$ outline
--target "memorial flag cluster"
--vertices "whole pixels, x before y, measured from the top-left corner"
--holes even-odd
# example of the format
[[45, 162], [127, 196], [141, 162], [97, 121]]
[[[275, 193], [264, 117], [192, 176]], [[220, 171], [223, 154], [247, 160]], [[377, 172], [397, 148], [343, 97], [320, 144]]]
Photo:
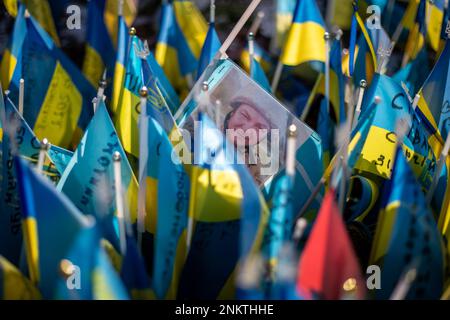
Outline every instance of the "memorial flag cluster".
[[[222, 19], [230, 2], [177, 0], [154, 1], [155, 21], [137, 25], [142, 10], [149, 10], [145, 0], [86, 0], [82, 12], [69, 0], [4, 0], [0, 5], [11, 24], [0, 50], [0, 299], [127, 300], [131, 299], [236, 300], [369, 300], [450, 299], [450, 8], [447, 0], [328, 0], [242, 0], [240, 16]], [[82, 14], [83, 54], [77, 62], [67, 54], [63, 34], [69, 25], [58, 20], [65, 14]]]

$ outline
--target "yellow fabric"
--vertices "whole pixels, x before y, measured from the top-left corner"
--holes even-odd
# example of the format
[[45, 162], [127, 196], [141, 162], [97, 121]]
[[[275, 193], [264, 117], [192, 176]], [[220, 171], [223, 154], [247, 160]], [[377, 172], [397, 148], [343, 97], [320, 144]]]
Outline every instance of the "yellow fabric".
[[36, 220], [33, 218], [25, 218], [22, 223], [23, 235], [24, 242], [26, 251], [26, 255], [30, 277], [31, 281], [36, 285], [39, 281], [40, 277], [39, 262], [39, 250], [38, 229]]
[[18, 8], [17, 4], [17, 0], [3, 0], [4, 5], [6, 9], [11, 16], [16, 17], [17, 15]]
[[[106, 3], [104, 15], [104, 21], [111, 39], [115, 48], [117, 48], [118, 30], [118, 0], [106, 0]], [[137, 4], [136, 0], [124, 0], [123, 12], [123, 16], [127, 25], [131, 26], [135, 19], [137, 14]]]
[[[249, 73], [250, 71], [250, 56], [248, 50], [243, 50], [241, 53], [240, 59], [241, 65], [244, 70]], [[265, 72], [268, 73], [270, 69], [270, 64], [266, 61], [261, 58], [263, 57], [258, 56], [254, 56], [255, 60], [258, 61]]]
[[420, 90], [419, 95], [420, 93], [420, 98], [418, 104], [418, 106], [420, 110], [428, 120], [431, 124], [437, 131], [438, 127], [438, 126], [430, 110], [426, 101], [423, 96], [422, 90]]
[[2, 272], [4, 281], [3, 286], [3, 295], [1, 298], [4, 300], [37, 300], [42, 298], [41, 294], [36, 287], [32, 284], [30, 280], [23, 275], [16, 267], [7, 260], [4, 257], [0, 256], [0, 272]]
[[192, 1], [173, 1], [173, 6], [177, 21], [180, 28], [183, 33], [186, 40], [192, 52], [197, 59], [199, 58], [206, 36], [208, 29], [208, 25], [205, 19], [202, 14], [195, 5]]
[[288, 31], [292, 23], [293, 15], [290, 13], [284, 13], [282, 14], [277, 14], [276, 19], [276, 40], [279, 47], [283, 47], [286, 37]]
[[342, 29], [343, 30], [349, 30], [351, 26], [351, 20], [353, 12], [352, 4], [352, 0], [341, 0], [337, 1], [333, 1], [332, 3], [334, 4], [334, 8], [331, 9], [333, 13], [332, 16], [331, 25], [335, 25]]
[[282, 63], [290, 66], [294, 66], [311, 61], [318, 61], [325, 62], [326, 55], [324, 35], [325, 31], [322, 26], [314, 22], [307, 22], [303, 23], [293, 23], [288, 34], [281, 58]]
[[[238, 220], [240, 216], [241, 209], [240, 205], [242, 200], [243, 194], [240, 183], [239, 175], [234, 171], [225, 171], [202, 169], [199, 168], [198, 172], [196, 188], [196, 196], [195, 220], [205, 222], [221, 222], [225, 221]], [[227, 208], [227, 211], [221, 210], [221, 208]]]
[[126, 88], [123, 88], [122, 95], [119, 104], [116, 115], [116, 119], [115, 124], [117, 131], [117, 133], [122, 143], [123, 147], [125, 151], [137, 157], [139, 156], [139, 131], [138, 124], [139, 114], [137, 108], [140, 103], [140, 98], [135, 95]]
[[82, 70], [83, 73], [89, 81], [93, 86], [95, 88], [97, 88], [99, 82], [102, 77], [105, 67], [103, 63], [102, 59], [98, 52], [89, 45], [86, 45], [86, 50]]
[[388, 247], [391, 236], [393, 224], [394, 224], [396, 215], [396, 211], [400, 205], [399, 200], [387, 206], [385, 210], [381, 210], [377, 225], [375, 236], [371, 253], [370, 262], [372, 264], [380, 264], [382, 259], [385, 255]]
[[410, 0], [407, 8], [403, 17], [401, 21], [401, 23], [405, 29], [409, 30], [413, 29], [413, 28], [415, 24], [415, 20], [417, 13], [418, 8], [420, 1], [421, 0]]
[[58, 61], [52, 79], [49, 86], [34, 127], [34, 132], [38, 139], [47, 138], [53, 144], [64, 148], [68, 148], [77, 127], [77, 123], [82, 110], [82, 96], [73, 84], [69, 75]]
[[429, 24], [427, 26], [427, 33], [429, 42], [434, 51], [438, 52], [439, 48], [441, 31], [444, 15], [443, 11], [439, 10], [436, 6], [432, 5], [431, 6], [427, 0], [426, 4], [427, 10], [430, 14]]
[[101, 239], [101, 246], [105, 251], [109, 258], [111, 263], [115, 270], [116, 270], [119, 274], [122, 267], [123, 258], [112, 245], [109, 241], [105, 239]]
[[117, 110], [119, 106], [121, 93], [122, 89], [124, 85], [125, 73], [125, 67], [121, 64], [117, 62], [116, 62], [115, 66], [113, 84], [113, 88], [112, 99], [111, 108], [114, 115], [116, 115]]
[[2, 58], [1, 64], [0, 67], [0, 79], [3, 90], [9, 89], [9, 85], [13, 76], [13, 74], [17, 64], [17, 59], [11, 53], [9, 49], [6, 49]]

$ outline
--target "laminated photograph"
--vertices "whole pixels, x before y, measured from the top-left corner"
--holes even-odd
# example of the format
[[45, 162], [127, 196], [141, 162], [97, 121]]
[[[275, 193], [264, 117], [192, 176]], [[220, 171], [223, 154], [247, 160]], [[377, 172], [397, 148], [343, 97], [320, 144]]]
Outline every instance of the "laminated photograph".
[[215, 122], [217, 127], [234, 146], [240, 156], [236, 161], [244, 161], [258, 185], [262, 187], [266, 183], [284, 167], [285, 159], [287, 131], [289, 126], [293, 124], [297, 127], [298, 134], [297, 141], [297, 148], [301, 147], [311, 137], [320, 141], [315, 132], [299, 120], [271, 95], [261, 87], [242, 70], [231, 61], [227, 59], [218, 61], [208, 67], [174, 117], [181, 130], [188, 131], [187, 135], [194, 141], [195, 125], [199, 112], [205, 113]]

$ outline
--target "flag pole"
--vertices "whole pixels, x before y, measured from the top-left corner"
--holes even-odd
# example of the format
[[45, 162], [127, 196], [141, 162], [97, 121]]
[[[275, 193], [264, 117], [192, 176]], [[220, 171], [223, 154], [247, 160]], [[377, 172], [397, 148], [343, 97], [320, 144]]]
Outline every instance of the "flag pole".
[[95, 113], [100, 102], [100, 101], [104, 100], [104, 92], [107, 85], [106, 76], [106, 68], [103, 73], [102, 78], [99, 82], [99, 86], [98, 88], [97, 95], [93, 102], [94, 113]]
[[360, 82], [360, 86], [359, 86], [357, 102], [355, 109], [354, 114], [352, 121], [352, 128], [355, 128], [359, 120], [361, 109], [363, 99], [365, 91], [367, 87], [367, 83], [366, 80], [362, 79]]
[[288, 129], [288, 136], [286, 150], [286, 174], [293, 179], [295, 178], [296, 158], [296, 149], [297, 143], [298, 131], [296, 126], [292, 124]]
[[123, 12], [124, 0], [118, 0], [118, 14], [119, 18], [121, 16], [123, 16]]
[[255, 19], [252, 24], [249, 32], [254, 34], [255, 35], [256, 35], [261, 25], [263, 18], [264, 20], [265, 14], [262, 10], [260, 11], [258, 11], [258, 12]]
[[139, 179], [138, 202], [138, 214], [137, 227], [138, 247], [141, 251], [142, 245], [142, 236], [145, 231], [146, 205], [146, 181], [147, 171], [148, 149], [148, 128], [147, 105], [148, 90], [145, 86], [140, 89], [140, 104], [139, 127], [139, 159], [140, 157], [139, 166]]
[[248, 41], [249, 55], [250, 61], [249, 68], [250, 74], [251, 76], [254, 66], [254, 62], [253, 64], [254, 58], [254, 33], [252, 32], [251, 31], [248, 35]]
[[115, 187], [115, 200], [117, 213], [117, 217], [119, 226], [119, 234], [120, 250], [123, 257], [126, 252], [126, 231], [124, 210], [124, 206], [122, 188], [121, 165], [121, 156], [119, 152], [115, 151], [113, 154], [113, 164]]
[[272, 80], [271, 89], [274, 94], [275, 94], [276, 90], [277, 90], [282, 73], [284, 65], [280, 58], [277, 64], [275, 72]]
[[216, 9], [215, 0], [211, 0], [210, 3], [210, 24], [214, 24], [215, 22], [215, 15]]
[[24, 106], [24, 80], [25, 79], [21, 78], [19, 84], [19, 97], [18, 110], [20, 115], [23, 116]]
[[330, 43], [331, 37], [330, 33], [326, 32], [325, 32], [324, 36], [325, 44], [325, 87], [326, 109], [329, 116], [330, 113], [330, 55]]
[[259, 4], [260, 4], [261, 0], [252, 0], [252, 1], [243, 14], [232, 30], [227, 38], [222, 45], [217, 54], [214, 60], [219, 59], [223, 59], [227, 57], [227, 56], [226, 52], [233, 42], [243, 27], [255, 10]]
[[389, 300], [404, 300], [408, 293], [417, 276], [417, 269], [414, 267], [410, 267], [402, 276], [394, 289], [394, 290]]
[[43, 168], [45, 160], [45, 157], [50, 147], [50, 143], [49, 143], [48, 139], [44, 138], [41, 142], [40, 144], [40, 148], [37, 165], [36, 168], [38, 174], [42, 174], [43, 172]]

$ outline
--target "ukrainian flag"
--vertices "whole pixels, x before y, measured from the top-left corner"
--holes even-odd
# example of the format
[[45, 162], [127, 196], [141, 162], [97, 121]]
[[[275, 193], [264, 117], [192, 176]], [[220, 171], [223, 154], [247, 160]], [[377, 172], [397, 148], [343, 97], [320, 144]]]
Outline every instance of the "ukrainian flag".
[[[60, 44], [59, 38], [53, 18], [52, 10], [52, 6], [48, 0], [21, 0], [24, 7], [28, 10], [29, 14], [35, 18], [42, 27], [51, 37], [55, 43], [59, 46]], [[17, 18], [18, 15], [24, 14], [24, 11], [20, 12], [19, 5], [17, 0], [3, 0], [5, 7], [10, 15]]]
[[103, 214], [109, 216], [113, 215], [116, 211], [116, 207], [112, 184], [114, 180], [113, 165], [112, 157], [114, 152], [119, 152], [122, 158], [121, 163], [122, 182], [123, 186], [126, 208], [130, 214], [131, 223], [136, 222], [137, 206], [137, 195], [138, 185], [114, 127], [103, 102], [101, 102], [98, 106], [95, 114], [91, 121], [80, 143], [62, 176], [57, 186], [58, 190], [63, 192], [78, 207], [80, 211], [87, 215], [99, 215]]
[[[2, 208], [0, 215], [0, 254], [19, 267], [22, 243], [21, 220], [21, 211], [15, 167], [13, 158], [16, 151], [22, 158], [35, 165], [38, 159], [40, 150], [40, 143], [28, 125], [15, 108], [10, 99], [6, 98], [6, 102], [3, 107], [3, 96], [0, 92], [0, 113], [4, 115], [5, 123], [5, 133], [10, 131], [11, 135], [6, 133], [2, 142], [2, 176], [0, 192], [0, 204]], [[43, 168], [43, 172], [52, 182], [57, 183], [63, 171], [58, 171], [53, 162], [53, 157], [48, 154], [45, 158]]]
[[25, 81], [24, 117], [32, 128], [38, 139], [47, 138], [51, 143], [64, 148], [77, 144], [82, 132], [86, 127], [92, 114], [92, 99], [95, 95], [95, 90], [84, 77], [78, 69], [62, 51], [56, 47], [52, 40], [38, 24], [33, 17], [23, 18], [19, 16], [24, 22], [15, 24], [13, 39], [22, 39], [22, 43], [17, 45], [21, 53], [12, 62], [16, 61], [14, 69], [10, 64], [9, 73], [12, 77], [9, 86], [12, 99], [17, 101], [19, 92], [19, 82], [22, 77]]
[[[139, 141], [138, 143], [139, 131], [138, 124], [140, 111], [139, 109], [140, 101], [139, 90], [144, 86], [150, 88], [148, 99], [150, 106], [146, 111], [159, 110], [154, 114], [166, 119], [161, 122], [166, 123], [168, 131], [171, 131], [173, 122], [171, 119], [170, 110], [178, 110], [179, 102], [174, 90], [165, 76], [163, 71], [158, 65], [154, 59], [153, 55], [149, 52], [147, 58], [143, 59], [139, 56], [138, 51], [145, 50], [145, 46], [136, 36], [132, 36], [130, 41], [130, 50], [128, 55], [125, 70], [120, 66], [117, 73], [117, 78], [126, 71], [121, 87], [117, 87], [119, 91], [119, 97], [118, 106], [116, 110], [115, 122], [118, 134], [122, 142], [126, 152], [136, 157], [139, 157]], [[164, 116], [161, 114], [170, 115], [170, 117]], [[122, 58], [119, 53], [118, 60]]]
[[14, 157], [17, 172], [22, 211], [24, 241], [30, 277], [33, 283], [38, 285], [44, 299], [51, 299], [55, 297], [56, 287], [61, 261], [82, 229], [89, 224], [89, 219], [83, 216], [69, 200], [44, 178], [40, 176], [22, 159]]
[[206, 115], [199, 114], [199, 139], [195, 141], [200, 144], [195, 166], [191, 174], [192, 187], [191, 191], [189, 216], [193, 221], [193, 230], [191, 244], [182, 273], [177, 298], [182, 299], [191, 298], [211, 299], [235, 298], [235, 281], [238, 270], [238, 261], [243, 262], [260, 249], [262, 242], [262, 237], [267, 221], [268, 213], [262, 197], [245, 165], [234, 163], [234, 147], [220, 132]]
[[174, 149], [172, 138], [155, 118], [151, 116], [148, 119], [148, 154], [146, 178], [147, 188], [147, 211], [146, 228], [154, 237], [153, 282], [153, 288], [158, 299], [176, 299], [177, 291], [182, 268], [186, 257], [186, 232], [189, 203], [189, 197], [190, 181], [182, 163], [175, 163], [173, 157], [180, 161]]
[[305, 62], [316, 61], [325, 62], [325, 55], [326, 57], [324, 36], [325, 32], [325, 24], [315, 1], [316, 0], [298, 0], [294, 14], [293, 22], [286, 38], [286, 42], [284, 46], [280, 60], [285, 65], [296, 66]]
[[420, 0], [419, 6], [418, 6], [413, 26], [409, 34], [405, 49], [405, 54], [407, 54], [410, 58], [414, 59], [420, 51], [425, 44], [425, 40], [427, 29], [426, 20], [427, 8], [426, 4], [427, 0]]
[[294, 11], [296, 6], [296, 0], [276, 0], [276, 18], [275, 16], [276, 23], [276, 39], [277, 47], [282, 48], [285, 41], [286, 36], [291, 26], [293, 18]]
[[[346, 118], [345, 113], [345, 103], [344, 99], [345, 93], [345, 81], [342, 69], [342, 53], [340, 41], [334, 41], [330, 51], [330, 89], [329, 87], [330, 97], [327, 97], [330, 101], [331, 106], [333, 107], [336, 123], [340, 124], [344, 123]], [[316, 95], [319, 94], [325, 96], [326, 92], [325, 87], [325, 75], [321, 73], [311, 93], [308, 103], [312, 103]]]
[[2, 87], [5, 90], [9, 88], [16, 66], [20, 68], [21, 64], [17, 65], [17, 62], [22, 60], [22, 47], [26, 36], [27, 30], [26, 32], [27, 27], [25, 21], [26, 21], [24, 16], [25, 8], [24, 6], [19, 6], [19, 14], [15, 20], [12, 34], [9, 45], [5, 50], [2, 58], [0, 67], [1, 83]]
[[[370, 175], [366, 177], [377, 179], [376, 177], [380, 177], [386, 179], [390, 179], [393, 168], [394, 156], [396, 140], [395, 131], [396, 125], [398, 120], [402, 119], [406, 120], [410, 128], [403, 144], [404, 152], [418, 179], [424, 188], [429, 187], [432, 179], [432, 172], [429, 170], [436, 164], [436, 157], [439, 152], [436, 139], [428, 134], [420, 118], [414, 111], [402, 88], [394, 81], [386, 75], [375, 74], [372, 85], [366, 93], [364, 98], [360, 120], [364, 118], [367, 110], [376, 109], [369, 133], [365, 138], [364, 146], [355, 167], [356, 170]], [[381, 103], [377, 105], [374, 102], [376, 95], [381, 99]]]
[[[423, 120], [437, 136], [437, 140], [446, 139], [448, 133], [446, 128], [448, 108], [449, 95], [448, 86], [449, 69], [450, 49], [450, 43], [448, 40], [439, 59], [423, 85], [419, 93], [421, 96], [418, 105], [418, 111], [422, 114]], [[441, 134], [443, 138], [439, 138]]]
[[126, 71], [126, 66], [128, 57], [129, 47], [131, 43], [131, 37], [129, 38], [128, 32], [128, 28], [123, 17], [119, 15], [118, 22], [118, 47], [117, 51], [115, 67], [114, 72], [113, 87], [113, 91], [111, 107], [112, 111], [115, 116], [119, 107], [122, 98], [123, 92], [122, 92], [124, 84]]
[[41, 295], [39, 291], [28, 278], [23, 275], [15, 266], [2, 256], [0, 256], [0, 300], [37, 300], [41, 299]]
[[210, 21], [208, 32], [200, 56], [197, 72], [197, 79], [199, 79], [203, 72], [213, 59], [219, 50], [221, 46], [220, 40], [216, 32], [215, 27], [215, 23]]
[[105, 8], [104, 12], [103, 17], [104, 22], [108, 31], [109, 37], [112, 41], [114, 48], [118, 48], [119, 39], [118, 35], [120, 31], [120, 21], [122, 18], [127, 26], [131, 26], [135, 20], [137, 15], [137, 5], [139, 3], [135, 0], [123, 0], [123, 7], [122, 9], [123, 13], [122, 16], [118, 16], [119, 9], [119, 5], [122, 1], [112, 0], [104, 0], [105, 4]]
[[190, 1], [175, 1], [163, 5], [161, 16], [160, 30], [155, 53], [156, 60], [162, 67], [169, 80], [176, 89], [181, 91], [186, 89], [186, 82], [185, 77], [195, 72], [198, 64], [197, 60], [200, 56], [201, 50], [207, 34], [207, 25], [205, 20], [194, 4]]
[[[386, 299], [390, 297], [402, 274], [413, 265], [416, 269], [418, 277], [412, 284], [405, 299], [439, 299], [443, 289], [444, 269], [443, 243], [432, 214], [428, 208], [420, 185], [416, 179], [400, 147], [396, 153], [392, 179], [387, 182], [383, 190], [382, 209], [378, 222], [370, 262], [382, 266], [381, 283], [381, 290], [377, 290], [376, 294], [377, 298]], [[421, 277], [427, 281], [420, 281]]]
[[[104, 71], [107, 70], [107, 79], [112, 77], [114, 73], [115, 55], [115, 50], [104, 21], [104, 13], [106, 8], [106, 4], [104, 0], [93, 0], [89, 2], [87, 10], [88, 15], [87, 20], [87, 39], [85, 56], [84, 58], [82, 71], [93, 87], [97, 87]], [[110, 92], [105, 95], [110, 98]], [[110, 85], [106, 90], [110, 91]]]

